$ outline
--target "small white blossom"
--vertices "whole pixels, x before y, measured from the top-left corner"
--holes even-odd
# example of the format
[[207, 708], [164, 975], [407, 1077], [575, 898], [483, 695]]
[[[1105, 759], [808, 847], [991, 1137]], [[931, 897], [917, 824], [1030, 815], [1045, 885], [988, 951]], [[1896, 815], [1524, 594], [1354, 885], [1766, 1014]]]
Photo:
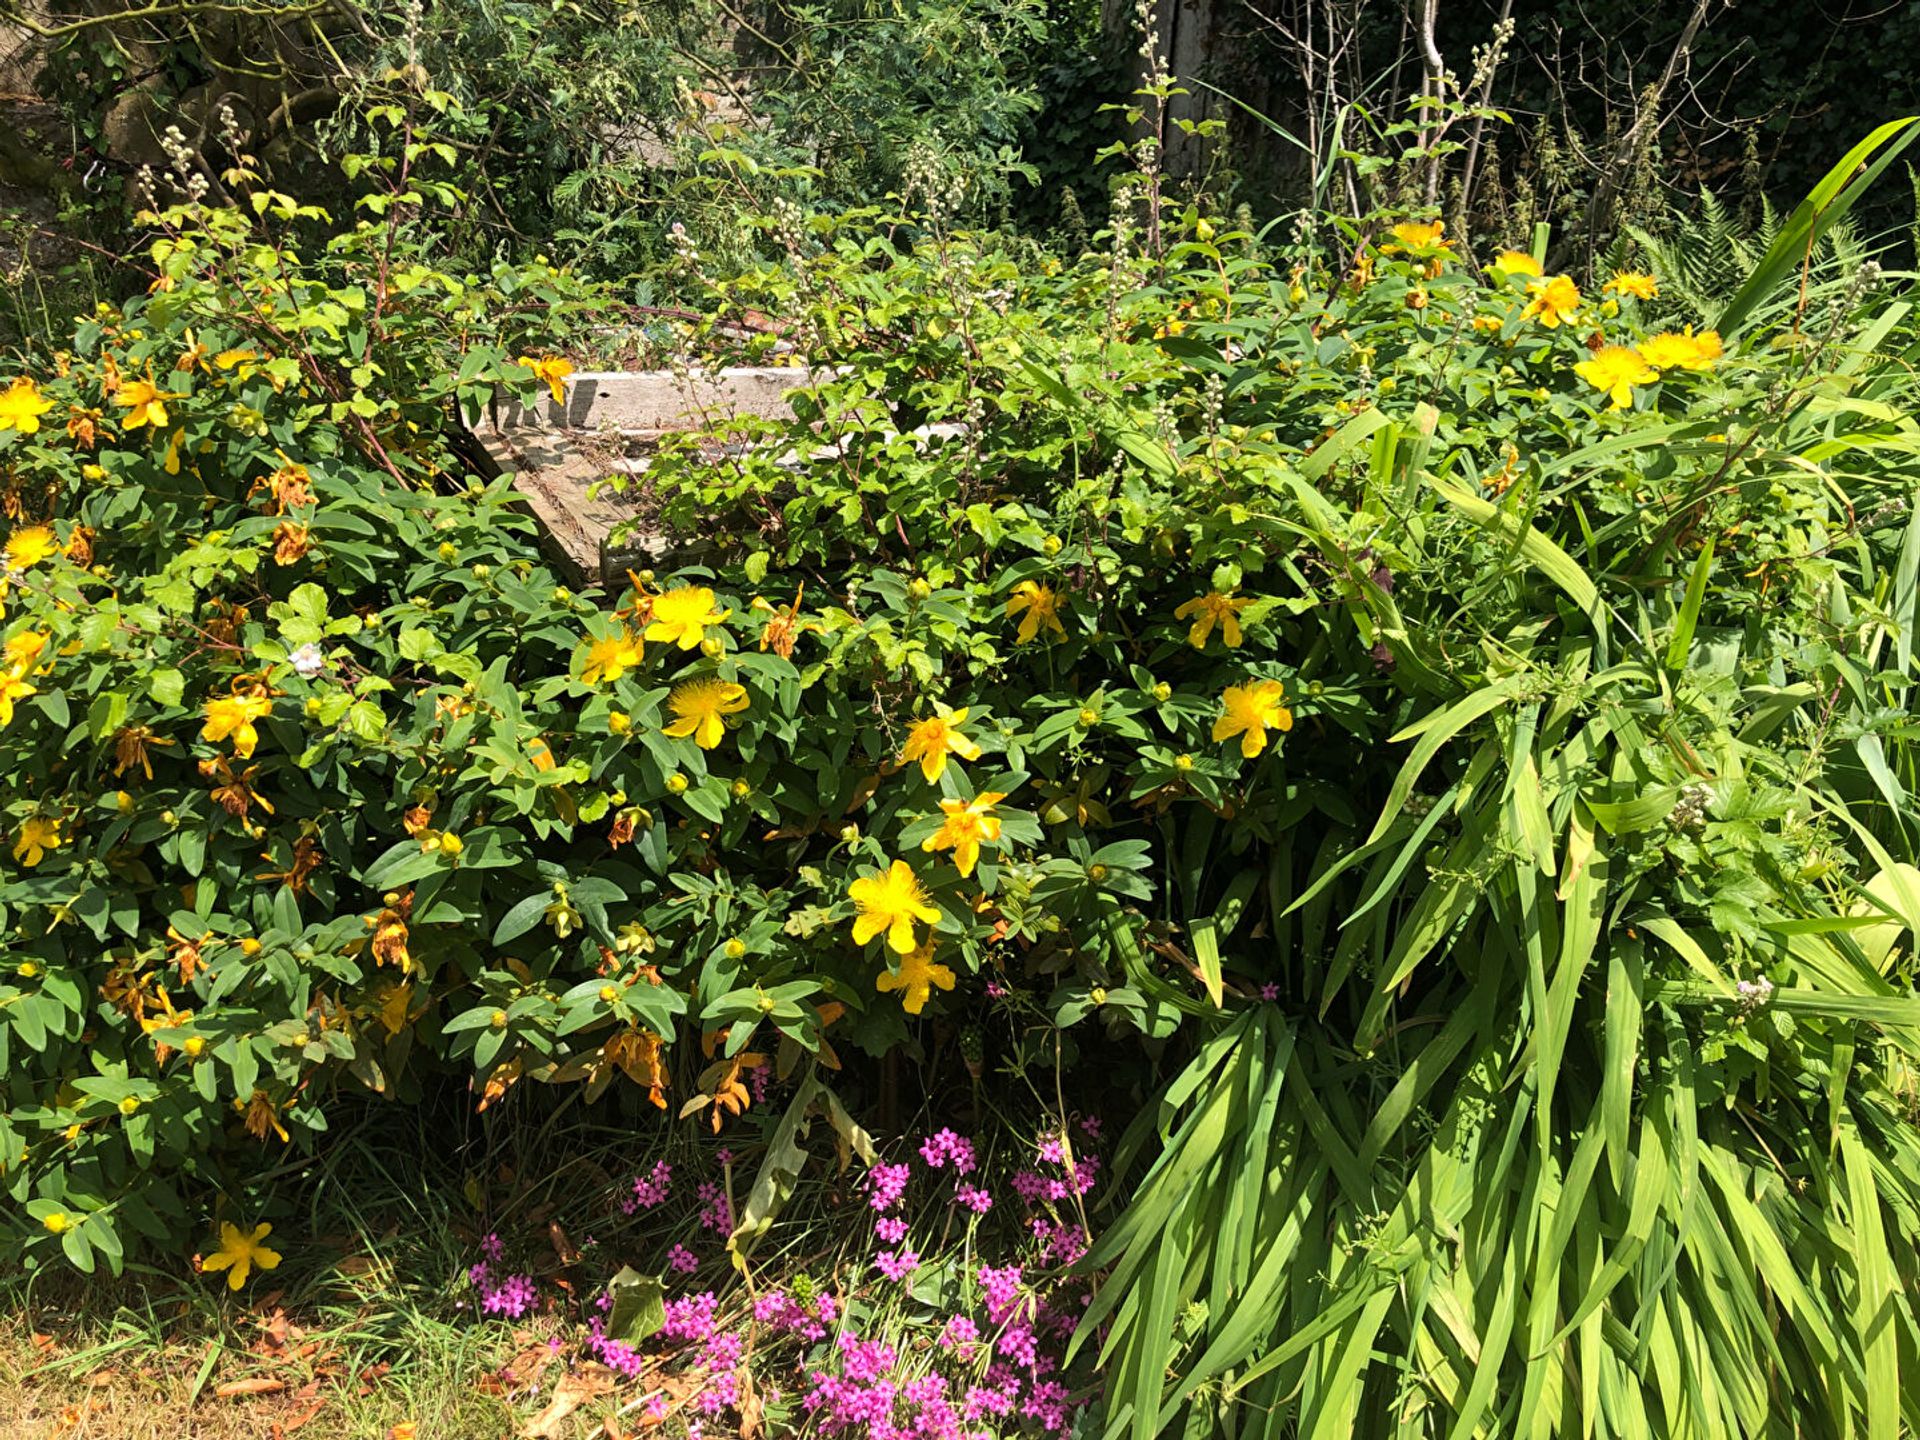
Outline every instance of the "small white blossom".
[[301, 678], [311, 680], [320, 674], [325, 668], [326, 663], [323, 653], [316, 644], [309, 643], [301, 646], [292, 652], [290, 659], [295, 671]]

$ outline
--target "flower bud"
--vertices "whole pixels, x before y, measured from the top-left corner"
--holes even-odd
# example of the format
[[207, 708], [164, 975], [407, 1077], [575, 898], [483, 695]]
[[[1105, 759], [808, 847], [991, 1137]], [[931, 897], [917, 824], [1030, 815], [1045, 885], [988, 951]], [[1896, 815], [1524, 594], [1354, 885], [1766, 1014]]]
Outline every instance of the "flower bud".
[[668, 776], [666, 780], [666, 787], [669, 792], [676, 795], [684, 794], [689, 787], [689, 782], [684, 775], [677, 772]]

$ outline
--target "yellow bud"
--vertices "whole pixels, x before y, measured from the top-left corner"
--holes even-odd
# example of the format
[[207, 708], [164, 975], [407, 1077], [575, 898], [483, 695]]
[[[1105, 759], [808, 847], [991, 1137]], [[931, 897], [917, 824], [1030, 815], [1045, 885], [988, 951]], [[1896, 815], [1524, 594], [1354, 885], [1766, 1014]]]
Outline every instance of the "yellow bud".
[[323, 708], [321, 700], [317, 697], [309, 697], [304, 703], [304, 711], [307, 716], [317, 718], [321, 713]]
[[751, 793], [752, 787], [745, 779], [738, 779], [731, 785], [731, 791], [734, 797], [742, 799], [747, 798]]
[[735, 960], [743, 958], [747, 952], [747, 947], [744, 942], [737, 938], [731, 938], [725, 943], [724, 952], [727, 958]]
[[60, 1235], [66, 1232], [72, 1225], [71, 1217], [60, 1211], [53, 1211], [46, 1215], [42, 1221], [43, 1226], [50, 1234]]
[[1173, 764], [1176, 769], [1183, 772], [1192, 770], [1195, 762], [1192, 755], [1183, 753], [1174, 757]]
[[1056, 535], [1049, 534], [1043, 541], [1042, 548], [1044, 554], [1050, 557], [1055, 556], [1059, 553], [1063, 546], [1062, 540]]
[[611, 734], [618, 735], [626, 735], [631, 729], [632, 721], [629, 715], [621, 711], [611, 711], [608, 716], [608, 727]]
[[451, 833], [443, 833], [438, 839], [438, 848], [443, 855], [450, 857], [459, 855], [464, 847], [464, 843], [459, 836]]
[[610, 1004], [615, 1002], [619, 997], [619, 992], [617, 988], [611, 985], [600, 987], [598, 994], [601, 1001]]
[[508, 1022], [508, 1017], [505, 1011], [497, 1010], [491, 1013], [489, 1021], [490, 1027], [495, 1030], [501, 1030], [505, 1028]]
[[1090, 728], [1098, 723], [1099, 717], [1098, 712], [1090, 707], [1084, 707], [1077, 713], [1077, 723], [1082, 728]]
[[115, 793], [115, 809], [122, 814], [131, 813], [135, 807], [134, 797], [128, 792], [122, 790]]
[[1206, 218], [1201, 218], [1196, 221], [1195, 230], [1196, 237], [1203, 242], [1208, 242], [1213, 239], [1215, 231], [1211, 223]]
[[839, 838], [843, 843], [850, 844], [856, 843], [860, 837], [859, 825], [851, 823], [842, 827], [839, 833]]
[[1172, 692], [1172, 686], [1165, 682], [1159, 682], [1153, 688], [1152, 694], [1157, 702], [1163, 703], [1170, 699]]
[[187, 1038], [184, 1042], [182, 1047], [185, 1053], [191, 1058], [197, 1059], [205, 1052], [208, 1042], [204, 1036], [195, 1035]]
[[170, 826], [177, 825], [179, 819], [173, 810], [169, 809], [162, 812], [161, 817], [164, 823]]
[[689, 782], [685, 776], [677, 772], [667, 777], [666, 786], [669, 792], [676, 795], [685, 793], [689, 786]]
[[1100, 987], [1095, 987], [1090, 992], [1090, 999], [1094, 1005], [1099, 1006], [1107, 1003], [1107, 991]]
[[29, 960], [17, 965], [16, 974], [21, 979], [35, 979], [41, 972], [41, 968], [36, 962]]
[[458, 552], [457, 547], [450, 542], [442, 542], [438, 547], [437, 553], [440, 560], [446, 563], [451, 563], [457, 558]]
[[1089, 879], [1096, 883], [1104, 882], [1109, 873], [1108, 867], [1102, 863], [1096, 863], [1088, 867], [1087, 872]]
[[719, 659], [725, 652], [725, 645], [723, 640], [717, 636], [709, 636], [702, 640], [700, 647], [702, 654], [709, 659]]
[[777, 1003], [772, 996], [762, 993], [757, 1001], [757, 1009], [764, 1014], [771, 1014], [777, 1007]]
[[262, 943], [257, 938], [247, 937], [240, 940], [239, 945], [243, 953], [249, 957], [259, 954], [263, 947]]
[[909, 585], [908, 590], [911, 597], [916, 601], [923, 601], [930, 597], [932, 590], [931, 584], [923, 578], [915, 578]]
[[125, 1116], [132, 1116], [140, 1109], [141, 1103], [137, 1097], [127, 1095], [118, 1104], [118, 1110]]

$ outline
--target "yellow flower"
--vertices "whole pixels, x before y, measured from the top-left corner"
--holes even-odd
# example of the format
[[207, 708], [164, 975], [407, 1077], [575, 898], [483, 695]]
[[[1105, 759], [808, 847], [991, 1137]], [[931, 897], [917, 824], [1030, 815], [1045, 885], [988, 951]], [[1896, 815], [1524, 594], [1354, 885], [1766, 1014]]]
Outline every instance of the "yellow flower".
[[1544, 328], [1555, 328], [1561, 324], [1570, 322], [1581, 303], [1580, 291], [1570, 277], [1561, 275], [1548, 280], [1535, 280], [1529, 284], [1528, 291], [1533, 297], [1523, 312], [1523, 319], [1537, 319]]
[[550, 356], [535, 357], [524, 356], [516, 358], [515, 363], [532, 371], [535, 376], [546, 383], [555, 404], [563, 403], [565, 399], [565, 379], [574, 373], [574, 367], [566, 359]]
[[1655, 299], [1658, 294], [1658, 281], [1653, 275], [1639, 272], [1621, 271], [1615, 273], [1603, 288], [1604, 292], [1644, 300]]
[[967, 707], [951, 711], [936, 702], [936, 714], [915, 723], [911, 728], [900, 756], [902, 764], [918, 760], [924, 777], [929, 784], [939, 782], [950, 753], [968, 761], [978, 759], [981, 753], [979, 746], [963, 735], [959, 728], [969, 714]]
[[261, 695], [234, 695], [208, 701], [205, 706], [205, 720], [200, 738], [213, 743], [232, 738], [235, 751], [242, 758], [251, 757], [257, 744], [258, 735], [253, 722], [267, 716], [271, 709], [271, 700]]
[[1006, 604], [1006, 616], [1023, 615], [1016, 637], [1016, 643], [1023, 644], [1032, 641], [1043, 628], [1064, 639], [1066, 632], [1059, 618], [1062, 601], [1056, 591], [1026, 579], [1015, 586]]
[[127, 430], [148, 426], [159, 429], [167, 425], [169, 416], [164, 402], [174, 397], [160, 389], [151, 378], [123, 382], [113, 396], [114, 404], [130, 411], [123, 421], [123, 428]]
[[645, 632], [645, 639], [674, 643], [682, 650], [691, 650], [700, 646], [705, 638], [705, 627], [720, 624], [731, 614], [730, 610], [722, 611], [715, 609], [715, 593], [707, 587], [678, 586], [652, 598], [651, 620]]
[[219, 1248], [199, 1261], [202, 1272], [227, 1271], [227, 1287], [236, 1292], [244, 1285], [252, 1270], [271, 1271], [280, 1263], [281, 1255], [262, 1243], [273, 1227], [268, 1223], [261, 1223], [249, 1233], [229, 1222], [222, 1222]]
[[1605, 344], [1588, 359], [1573, 366], [1576, 374], [1612, 399], [1611, 409], [1630, 408], [1633, 402], [1633, 386], [1655, 383], [1658, 373], [1631, 347]]
[[962, 877], [969, 877], [977, 864], [982, 841], [998, 841], [1002, 832], [1002, 820], [992, 812], [996, 804], [1006, 796], [1003, 792], [983, 791], [971, 801], [943, 798], [939, 804], [945, 818], [939, 830], [922, 842], [922, 850], [929, 853], [952, 849], [956, 867]]
[[32, 671], [51, 639], [47, 633], [29, 629], [18, 633], [7, 640], [4, 646], [4, 655], [8, 671], [15, 676], [24, 676]]
[[678, 718], [664, 728], [663, 733], [676, 738], [693, 737], [701, 749], [712, 749], [719, 745], [725, 734], [724, 716], [741, 713], [748, 708], [749, 700], [744, 686], [714, 678], [701, 678], [676, 686], [668, 700], [668, 708]]
[[21, 826], [12, 849], [13, 857], [28, 869], [40, 864], [49, 852], [64, 843], [59, 831], [60, 822], [57, 817], [35, 815], [27, 818]]
[[1382, 247], [1388, 254], [1403, 249], [1412, 252], [1442, 252], [1451, 250], [1451, 242], [1444, 239], [1445, 222], [1440, 220], [1425, 222], [1402, 222], [1391, 227], [1390, 232], [1396, 244]]
[[946, 991], [954, 990], [955, 975], [948, 966], [932, 963], [933, 941], [930, 936], [922, 946], [904, 954], [897, 972], [890, 969], [882, 972], [876, 979], [876, 989], [882, 993], [900, 991], [905, 1013], [916, 1016], [921, 1013], [933, 987]]
[[1506, 250], [1498, 253], [1488, 268], [1500, 280], [1516, 277], [1542, 277], [1543, 270], [1542, 264], [1527, 251]]
[[9, 389], [0, 393], [0, 431], [14, 430], [23, 435], [35, 434], [40, 427], [39, 417], [53, 408], [54, 403], [41, 397], [33, 381], [26, 377], [18, 377]]
[[1267, 729], [1272, 728], [1284, 733], [1292, 729], [1293, 713], [1283, 704], [1284, 688], [1281, 681], [1262, 679], [1247, 684], [1227, 687], [1222, 694], [1223, 714], [1215, 721], [1211, 737], [1216, 743], [1240, 735], [1242, 756], [1249, 759], [1257, 757], [1267, 746]]
[[15, 530], [8, 537], [5, 547], [8, 569], [25, 570], [59, 551], [60, 546], [51, 528], [45, 525], [34, 525]]
[[1644, 361], [1658, 370], [1682, 369], [1700, 371], [1710, 369], [1723, 353], [1721, 339], [1717, 331], [1709, 330], [1696, 336], [1689, 325], [1683, 333], [1664, 332], [1648, 337], [1636, 347]]
[[1194, 619], [1187, 638], [1194, 649], [1203, 649], [1217, 624], [1220, 628], [1226, 645], [1236, 649], [1242, 642], [1243, 636], [1238, 614], [1253, 602], [1251, 598], [1234, 598], [1216, 591], [1187, 601], [1174, 610], [1176, 620]]
[[851, 882], [848, 893], [858, 909], [853, 931], [855, 943], [864, 945], [884, 933], [890, 948], [904, 956], [915, 948], [915, 919], [931, 925], [939, 919], [939, 912], [929, 904], [927, 894], [909, 865], [896, 858], [887, 871], [863, 876]]
[[626, 626], [621, 626], [615, 634], [593, 640], [586, 651], [581, 678], [588, 684], [610, 683], [641, 662], [644, 649], [639, 639]]
[[37, 693], [36, 687], [14, 674], [0, 676], [0, 727], [8, 726], [13, 718], [15, 703]]

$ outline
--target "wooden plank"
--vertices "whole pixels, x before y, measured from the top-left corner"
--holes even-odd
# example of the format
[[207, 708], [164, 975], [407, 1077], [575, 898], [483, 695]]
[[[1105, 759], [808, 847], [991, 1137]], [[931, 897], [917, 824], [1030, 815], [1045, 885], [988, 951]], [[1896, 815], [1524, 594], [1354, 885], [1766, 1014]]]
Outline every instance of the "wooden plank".
[[790, 420], [794, 414], [787, 394], [827, 378], [827, 372], [798, 367], [730, 367], [682, 376], [670, 371], [576, 372], [563, 382], [564, 396], [557, 402], [544, 392], [530, 405], [503, 395], [493, 406], [493, 423], [501, 430], [535, 428], [630, 432], [658, 432], [701, 428], [738, 414]]

